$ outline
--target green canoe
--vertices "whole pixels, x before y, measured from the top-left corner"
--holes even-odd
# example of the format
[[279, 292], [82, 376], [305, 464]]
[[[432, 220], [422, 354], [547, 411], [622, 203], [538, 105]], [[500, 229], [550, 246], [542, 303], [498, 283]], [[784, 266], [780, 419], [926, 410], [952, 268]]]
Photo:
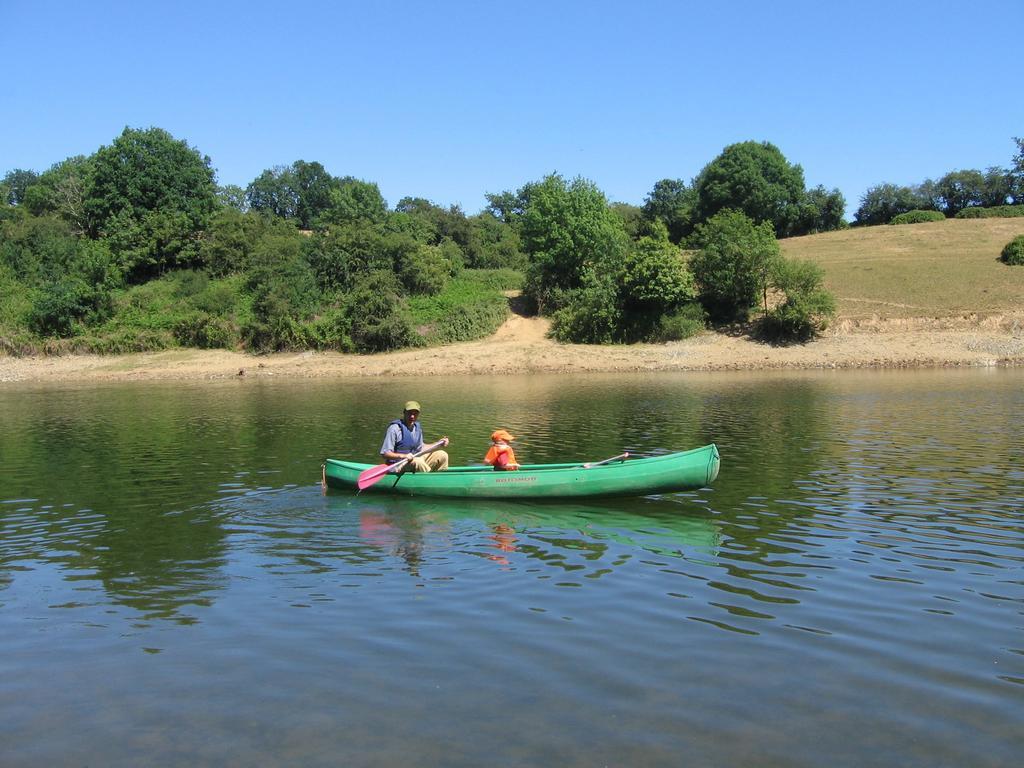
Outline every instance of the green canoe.
[[[619, 460], [587, 467], [583, 463], [523, 465], [519, 471], [499, 472], [488, 466], [452, 467], [442, 472], [389, 474], [365, 490], [419, 496], [494, 499], [537, 499], [636, 496], [697, 489], [709, 485], [718, 475], [720, 460], [716, 446], [712, 444], [694, 450], [646, 458]], [[324, 481], [329, 488], [356, 490], [358, 475], [374, 465], [327, 459], [323, 466]]]

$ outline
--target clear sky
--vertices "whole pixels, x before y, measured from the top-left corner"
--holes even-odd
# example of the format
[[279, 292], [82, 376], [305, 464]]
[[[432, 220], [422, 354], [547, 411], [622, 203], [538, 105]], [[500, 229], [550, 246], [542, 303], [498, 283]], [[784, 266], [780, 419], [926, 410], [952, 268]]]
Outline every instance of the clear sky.
[[210, 157], [220, 183], [245, 186], [266, 168], [301, 160], [321, 162], [331, 174], [376, 181], [389, 205], [411, 195], [476, 213], [486, 205], [485, 193], [516, 189], [551, 172], [591, 179], [612, 200], [640, 205], [659, 178], [691, 179], [730, 142], [767, 139], [804, 170], [807, 185], [841, 189], [850, 219], [867, 187], [886, 182], [914, 184], [956, 169], [1011, 165], [1014, 136], [1024, 136], [1024, 87], [1021, 52], [1024, 0], [753, 1], [567, 0], [472, 1], [304, 0], [0, 0], [0, 48], [6, 66], [0, 98], [0, 174], [17, 167], [42, 171], [68, 156], [92, 153], [126, 128], [161, 127]]

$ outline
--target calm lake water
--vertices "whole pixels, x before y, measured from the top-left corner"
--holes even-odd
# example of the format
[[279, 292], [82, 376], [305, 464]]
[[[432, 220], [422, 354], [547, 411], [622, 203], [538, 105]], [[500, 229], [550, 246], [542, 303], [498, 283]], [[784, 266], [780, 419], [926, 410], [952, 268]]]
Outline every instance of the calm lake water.
[[[0, 765], [13, 766], [953, 766], [1018, 766], [1024, 750], [1024, 371], [984, 371], [603, 376], [288, 382], [247, 379], [223, 382], [78, 386], [3, 385], [0, 397]], [[449, 434], [453, 463], [479, 462], [496, 427], [520, 436], [516, 453], [525, 463], [606, 458], [627, 450], [640, 456], [717, 442], [723, 462], [715, 487], [690, 493], [585, 504], [459, 503], [320, 492], [320, 463], [325, 456], [373, 461], [385, 425], [410, 397], [421, 401], [427, 439]]]

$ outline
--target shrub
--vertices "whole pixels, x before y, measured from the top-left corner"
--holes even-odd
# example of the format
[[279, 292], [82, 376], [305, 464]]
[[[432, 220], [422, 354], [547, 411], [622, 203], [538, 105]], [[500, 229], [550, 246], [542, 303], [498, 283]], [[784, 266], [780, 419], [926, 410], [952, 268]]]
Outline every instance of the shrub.
[[565, 304], [552, 315], [551, 335], [557, 340], [565, 342], [596, 344], [612, 343], [616, 341], [621, 320], [621, 312], [617, 302], [617, 291], [609, 279], [592, 281], [587, 287], [567, 292]]
[[180, 345], [205, 349], [232, 348], [237, 343], [238, 337], [233, 325], [227, 320], [200, 311], [191, 313], [175, 323], [173, 330], [174, 337]]
[[1007, 244], [1002, 251], [1001, 257], [1004, 262], [1009, 265], [1024, 265], [1024, 235], [1016, 237]]
[[701, 302], [713, 320], [722, 321], [745, 320], [751, 307], [756, 304], [765, 287], [772, 264], [779, 259], [780, 249], [770, 222], [755, 223], [740, 211], [725, 210], [715, 215], [695, 233], [694, 239], [700, 250], [691, 258], [690, 267], [701, 291]]
[[959, 219], [991, 218], [1000, 217], [1020, 217], [1024, 216], [1024, 205], [1005, 205], [989, 207], [969, 207], [958, 212], [955, 217]]
[[71, 335], [75, 322], [87, 315], [93, 307], [96, 299], [94, 291], [81, 280], [76, 278], [65, 278], [45, 285], [41, 288], [34, 301], [28, 317], [28, 322], [31, 329], [40, 335], [65, 336]]
[[346, 314], [351, 324], [350, 336], [355, 349], [360, 352], [380, 352], [412, 345], [418, 342], [419, 338], [413, 329], [406, 301], [402, 295], [397, 279], [393, 273], [380, 271], [371, 273], [360, 282], [349, 295], [346, 307]]
[[934, 210], [921, 210], [919, 209], [906, 212], [895, 216], [889, 223], [895, 225], [913, 224], [945, 220], [945, 216], [942, 212]]
[[685, 305], [671, 314], [663, 315], [651, 341], [664, 342], [676, 341], [692, 337], [705, 328], [706, 315], [701, 305], [697, 301]]
[[764, 325], [766, 335], [780, 340], [808, 340], [826, 327], [829, 319], [835, 314], [835, 301], [831, 294], [822, 287], [822, 269], [812, 262], [792, 259], [780, 259], [774, 266], [771, 284], [785, 295], [785, 300], [768, 312]]

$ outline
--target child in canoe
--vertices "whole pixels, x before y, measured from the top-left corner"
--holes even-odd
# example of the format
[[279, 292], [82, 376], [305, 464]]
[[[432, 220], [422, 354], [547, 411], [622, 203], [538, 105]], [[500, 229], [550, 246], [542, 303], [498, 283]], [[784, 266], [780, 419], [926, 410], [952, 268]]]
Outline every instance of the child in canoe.
[[492, 433], [491, 437], [492, 443], [484, 459], [485, 463], [493, 466], [495, 470], [502, 471], [518, 470], [519, 466], [512, 448], [509, 444], [516, 439], [505, 430], [499, 429]]

